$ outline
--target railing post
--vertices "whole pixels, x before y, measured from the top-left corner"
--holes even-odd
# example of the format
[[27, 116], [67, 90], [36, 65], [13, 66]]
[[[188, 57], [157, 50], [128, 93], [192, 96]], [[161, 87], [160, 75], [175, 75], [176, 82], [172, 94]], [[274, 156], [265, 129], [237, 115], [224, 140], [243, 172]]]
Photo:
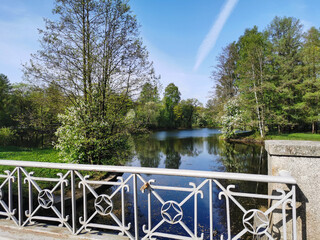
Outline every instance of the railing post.
[[13, 210], [12, 204], [13, 206], [12, 201], [12, 184], [14, 177], [9, 175], [12, 174], [8, 172], [8, 176], [10, 176], [10, 178], [8, 184], [8, 198], [9, 210], [11, 214]]
[[18, 186], [18, 222], [19, 226], [22, 226], [23, 222], [23, 197], [22, 180], [22, 174], [21, 167], [17, 167], [17, 174], [18, 182], [17, 180]]
[[75, 174], [74, 170], [71, 170], [71, 195], [72, 211], [72, 233], [75, 234], [76, 232], [76, 204], [75, 187]]
[[294, 184], [292, 187], [293, 194], [292, 197], [292, 217], [293, 223], [292, 228], [293, 234], [292, 232], [293, 238], [293, 240], [297, 240], [297, 227], [296, 210], [296, 187]]
[[210, 240], [213, 240], [213, 205], [212, 207], [213, 203], [213, 191], [212, 186], [213, 188], [212, 184], [213, 186], [212, 181], [212, 179], [210, 179], [209, 182], [209, 208], [210, 224]]
[[31, 215], [33, 211], [33, 198], [32, 189], [32, 185], [31, 180], [28, 180], [28, 185], [29, 199], [28, 198], [29, 204], [29, 210], [28, 214], [29, 214]]
[[137, 176], [135, 173], [133, 176], [133, 186], [134, 202], [134, 217], [135, 225], [134, 223], [135, 227], [135, 239], [138, 240], [139, 238], [139, 229], [138, 225], [139, 227], [138, 220], [138, 211], [137, 194]]

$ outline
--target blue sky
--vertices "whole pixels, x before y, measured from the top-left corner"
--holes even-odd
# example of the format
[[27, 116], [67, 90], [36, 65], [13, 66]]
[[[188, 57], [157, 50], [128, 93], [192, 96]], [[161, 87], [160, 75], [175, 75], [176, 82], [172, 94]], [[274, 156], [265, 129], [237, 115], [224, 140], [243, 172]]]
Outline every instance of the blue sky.
[[[150, 58], [153, 62], [157, 73], [161, 75], [161, 82], [164, 88], [172, 81], [179, 87], [183, 99], [196, 98], [205, 104], [215, 83], [209, 78], [216, 62], [216, 58], [222, 48], [231, 42], [236, 40], [243, 34], [245, 29], [257, 25], [261, 31], [265, 29], [275, 16], [292, 16], [300, 19], [307, 30], [310, 26], [320, 27], [320, 0], [314, 0], [195, 0], [132, 0], [129, 2], [141, 26], [141, 36], [150, 53]], [[53, 0], [1, 0], [0, 5], [0, 72], [8, 76], [11, 82], [22, 82], [21, 64], [29, 60], [30, 54], [39, 49], [37, 28], [44, 28], [43, 18], [53, 18], [51, 11], [53, 4]]]

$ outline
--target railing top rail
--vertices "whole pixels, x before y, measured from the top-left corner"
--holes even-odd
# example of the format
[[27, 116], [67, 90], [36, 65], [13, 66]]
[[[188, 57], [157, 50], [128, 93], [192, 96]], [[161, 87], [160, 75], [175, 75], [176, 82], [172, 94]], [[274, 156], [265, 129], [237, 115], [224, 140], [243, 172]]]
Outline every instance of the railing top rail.
[[28, 161], [6, 160], [0, 160], [0, 165], [8, 166], [21, 167], [26, 167], [45, 168], [66, 170], [89, 171], [100, 171], [107, 172], [124, 173], [147, 174], [174, 176], [195, 177], [200, 178], [217, 179], [236, 180], [247, 181], [260, 182], [273, 183], [296, 184], [296, 180], [291, 176], [274, 176], [255, 174], [234, 173], [226, 172], [205, 171], [193, 170], [172, 169], [154, 168], [141, 167], [121, 166], [98, 165], [78, 164], [60, 163], [44, 162]]

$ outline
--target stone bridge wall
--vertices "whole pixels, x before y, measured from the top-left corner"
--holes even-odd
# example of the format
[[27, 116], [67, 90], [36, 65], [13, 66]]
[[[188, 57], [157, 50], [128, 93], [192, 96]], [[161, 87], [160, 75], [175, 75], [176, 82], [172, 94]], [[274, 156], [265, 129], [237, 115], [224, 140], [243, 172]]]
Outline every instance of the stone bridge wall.
[[[268, 173], [273, 176], [289, 174], [296, 179], [297, 183], [297, 230], [298, 240], [313, 240], [320, 239], [320, 155], [320, 142], [306, 141], [296, 141], [270, 140], [265, 142], [265, 146], [268, 153]], [[273, 214], [272, 218], [273, 228], [272, 227], [273, 233], [276, 239], [283, 239], [282, 228], [282, 222], [281, 209], [279, 209], [278, 214]], [[273, 191], [277, 188], [277, 184], [269, 184], [269, 192]], [[291, 227], [287, 227], [288, 239], [291, 239]], [[289, 214], [287, 217], [289, 225], [292, 221], [291, 217]]]

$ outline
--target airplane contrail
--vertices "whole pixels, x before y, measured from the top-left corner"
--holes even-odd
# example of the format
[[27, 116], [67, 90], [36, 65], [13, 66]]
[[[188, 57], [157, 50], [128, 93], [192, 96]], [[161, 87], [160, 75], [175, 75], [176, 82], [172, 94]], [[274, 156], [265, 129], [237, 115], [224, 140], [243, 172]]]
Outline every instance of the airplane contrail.
[[194, 71], [196, 71], [212, 49], [213, 49], [223, 27], [229, 16], [239, 0], [228, 0], [220, 12], [218, 17], [211, 28], [209, 32], [199, 47], [196, 59], [196, 62], [194, 66]]

